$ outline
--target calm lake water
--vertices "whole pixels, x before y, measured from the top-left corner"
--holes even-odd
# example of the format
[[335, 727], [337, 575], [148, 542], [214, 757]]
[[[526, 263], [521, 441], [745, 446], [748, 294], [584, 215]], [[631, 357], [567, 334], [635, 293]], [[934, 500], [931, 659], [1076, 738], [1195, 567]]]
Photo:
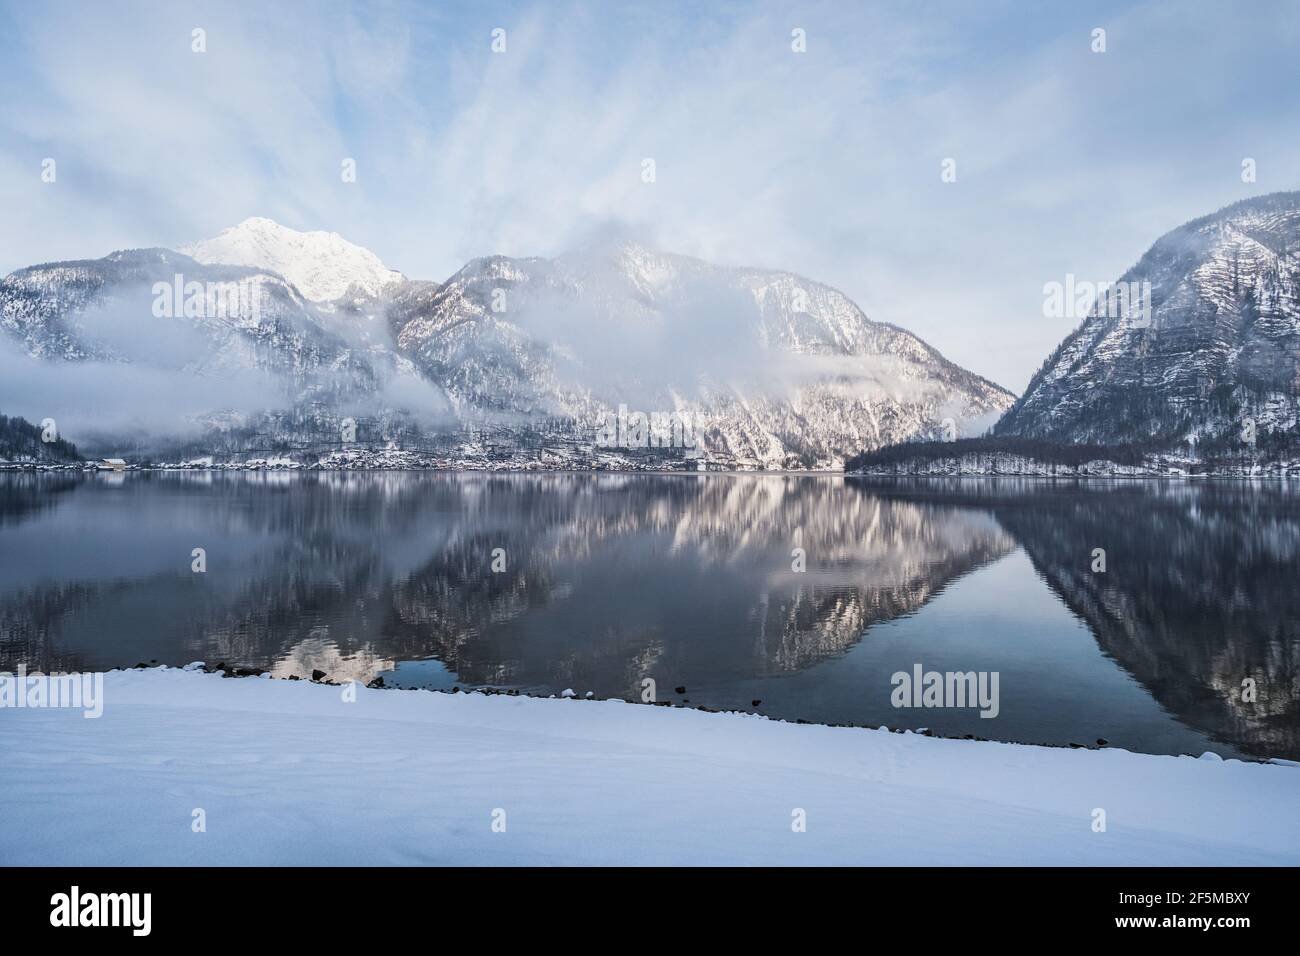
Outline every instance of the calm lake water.
[[[391, 686], [504, 688], [640, 700], [645, 679], [655, 681], [658, 699], [819, 722], [896, 727], [1027, 742], [1109, 744], [1147, 752], [1300, 757], [1300, 493], [1278, 484], [1195, 482], [1052, 482], [1016, 479], [879, 481], [817, 476], [363, 473], [160, 473], [80, 476], [0, 475], [0, 669], [94, 670], [152, 662], [181, 665], [194, 660], [267, 669], [279, 677], [325, 670], [334, 680], [383, 676]], [[891, 676], [923, 670], [998, 673], [999, 714], [988, 720], [975, 708], [895, 708]], [[206, 549], [206, 573], [191, 571], [194, 548]], [[1106, 571], [1092, 571], [1096, 548], [1105, 549]]]

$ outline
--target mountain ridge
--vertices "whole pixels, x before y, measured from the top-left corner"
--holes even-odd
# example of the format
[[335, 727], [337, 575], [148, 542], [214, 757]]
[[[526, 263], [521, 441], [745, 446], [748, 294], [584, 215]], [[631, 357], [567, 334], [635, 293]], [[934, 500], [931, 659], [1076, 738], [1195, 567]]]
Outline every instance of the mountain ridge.
[[[516, 465], [557, 444], [561, 464], [646, 462], [672, 468], [699, 462], [750, 468], [834, 468], [862, 444], [882, 445], [917, 434], [935, 435], [959, 422], [977, 430], [1015, 399], [1008, 391], [946, 359], [935, 347], [897, 325], [872, 320], [840, 290], [781, 270], [718, 265], [628, 241], [608, 242], [551, 258], [493, 256], [473, 258], [444, 282], [409, 279], [332, 232], [299, 233], [255, 216], [207, 241], [172, 249], [119, 250], [100, 259], [30, 265], [0, 280], [0, 327], [31, 356], [50, 361], [141, 363], [199, 375], [200, 389], [215, 389], [212, 408], [190, 415], [197, 427], [244, 435], [257, 447], [330, 446], [334, 424], [363, 419], [366, 447], [447, 447], [425, 433], [449, 428], [492, 429], [497, 450], [513, 445]], [[165, 297], [175, 274], [211, 294], [214, 284], [252, 282], [264, 297], [263, 314], [236, 316], [175, 313], [171, 325], [159, 325], [144, 312], [146, 293]], [[599, 447], [599, 426], [624, 410], [680, 416], [700, 439], [671, 446]], [[231, 368], [272, 378], [282, 396], [274, 408], [227, 409], [214, 382]], [[303, 248], [338, 245], [350, 265], [329, 283], [319, 281], [332, 260], [303, 261]], [[178, 356], [151, 342], [159, 338], [181, 342]], [[282, 423], [314, 420], [308, 435]]]
[[1041, 363], [1026, 389], [983, 439], [864, 450], [845, 467], [872, 473], [904, 474], [1163, 475], [1167, 474], [1284, 475], [1300, 470], [1300, 191], [1286, 191], [1242, 199], [1162, 233], [1113, 288], [1137, 289], [1141, 307], [1115, 307], [1103, 297]]
[[[1300, 192], [1281, 192], [1239, 201], [1164, 233], [1118, 281], [1151, 283], [1150, 323], [1145, 328], [1128, 316], [1089, 315], [1046, 359], [1021, 396], [994, 428], [994, 434], [1100, 444], [1139, 443], [1170, 451], [1205, 443], [1225, 447], [1233, 445], [1232, 431], [1250, 417], [1259, 430], [1295, 430], [1297, 419], [1296, 391], [1300, 373]], [[1278, 396], [1273, 408], [1267, 407], [1269, 396]]]

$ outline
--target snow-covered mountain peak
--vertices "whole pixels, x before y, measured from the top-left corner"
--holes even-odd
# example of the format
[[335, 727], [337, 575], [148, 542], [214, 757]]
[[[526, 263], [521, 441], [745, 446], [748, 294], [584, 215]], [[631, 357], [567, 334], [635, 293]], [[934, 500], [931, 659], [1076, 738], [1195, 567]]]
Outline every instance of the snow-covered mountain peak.
[[1245, 421], [1276, 447], [1294, 432], [1300, 416], [1300, 191], [1251, 197], [1187, 223], [1161, 236], [1119, 282], [1147, 290], [1148, 315], [1143, 323], [1098, 307], [1053, 351], [1016, 404], [996, 426], [997, 435], [1045, 439], [1060, 443], [1137, 446], [1140, 450], [1196, 452], [1203, 455], [1235, 453], [1254, 443], [1240, 438]]
[[300, 232], [263, 217], [251, 217], [211, 238], [185, 246], [179, 250], [202, 263], [247, 266], [279, 273], [295, 285], [305, 297], [319, 303], [335, 301], [353, 288], [364, 294], [376, 295], [404, 279], [401, 273], [388, 269], [375, 254], [344, 239], [336, 233], [321, 231]]
[[[1009, 393], [943, 359], [934, 349], [899, 328], [870, 320], [848, 297], [832, 288], [787, 272], [722, 265], [661, 250], [627, 237], [607, 235], [557, 258], [489, 256], [469, 262], [446, 282], [408, 281], [335, 233], [296, 231], [256, 217], [179, 252], [131, 249], [105, 259], [34, 266], [0, 281], [0, 339], [16, 338], [29, 355], [51, 360], [113, 360], [174, 373], [254, 373], [273, 387], [252, 404], [241, 381], [228, 399], [196, 409], [208, 421], [234, 407], [258, 413], [238, 440], [259, 448], [271, 441], [338, 443], [329, 418], [375, 416], [372, 427], [389, 429], [384, 439], [428, 451], [463, 442], [467, 454], [543, 455], [551, 463], [604, 461], [598, 431], [618, 410], [687, 416], [698, 438], [664, 453], [666, 462], [693, 448], [719, 467], [833, 467], [849, 453], [940, 433], [946, 419], [976, 432], [1015, 400]], [[202, 309], [172, 311], [184, 321], [158, 324], [152, 290], [160, 280], [169, 289], [177, 271], [202, 284], [256, 281], [261, 294], [251, 315], [209, 315]], [[455, 437], [459, 424], [481, 429], [474, 438]], [[138, 315], [148, 335], [120, 320]], [[648, 446], [624, 448], [636, 460]]]

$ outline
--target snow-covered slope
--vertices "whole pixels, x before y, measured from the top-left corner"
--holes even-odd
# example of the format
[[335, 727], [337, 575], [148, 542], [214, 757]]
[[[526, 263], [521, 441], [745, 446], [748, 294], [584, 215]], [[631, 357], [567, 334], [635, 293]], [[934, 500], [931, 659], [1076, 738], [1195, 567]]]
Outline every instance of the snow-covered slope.
[[290, 281], [307, 298], [318, 303], [331, 302], [352, 291], [371, 296], [378, 295], [405, 279], [400, 273], [386, 268], [375, 254], [344, 239], [336, 233], [321, 231], [299, 232], [266, 218], [252, 217], [210, 239], [184, 246], [179, 250], [202, 263], [246, 266], [277, 273]]
[[[762, 864], [771, 865], [1294, 865], [1300, 862], [1300, 767], [940, 739], [875, 730], [780, 723], [757, 717], [622, 703], [355, 688], [355, 702], [344, 701], [344, 687], [156, 670], [108, 673], [101, 717], [87, 720], [75, 709], [16, 709], [0, 718], [0, 751], [8, 756], [0, 790], [0, 865], [45, 865]], [[1094, 830], [1098, 808], [1105, 813], [1105, 831]], [[195, 833], [196, 810], [203, 810], [204, 831]]]
[[[367, 328], [344, 309], [324, 313], [279, 274], [251, 267], [203, 264], [166, 248], [119, 251], [100, 259], [54, 263], [21, 269], [0, 280], [0, 411], [41, 416], [51, 412], [79, 437], [139, 455], [172, 454], [183, 439], [188, 455], [339, 440], [339, 420], [347, 416], [386, 415], [395, 407], [428, 416], [447, 406], [410, 363], [380, 342], [368, 341]], [[196, 300], [183, 290], [193, 287], [204, 291]], [[243, 436], [231, 442], [231, 428]]]
[[[554, 466], [682, 467], [698, 456], [719, 467], [836, 468], [848, 454], [921, 437], [981, 433], [1014, 399], [1006, 390], [945, 360], [935, 349], [900, 328], [870, 320], [842, 292], [787, 272], [718, 266], [624, 241], [598, 243], [552, 260], [493, 257], [473, 260], [445, 283], [406, 280], [368, 252], [332, 234], [294, 232], [266, 219], [251, 219], [181, 253], [160, 249], [123, 251], [95, 261], [56, 263], [20, 270], [0, 282], [0, 330], [39, 360], [90, 360], [151, 365], [204, 374], [217, 369], [251, 368], [282, 378], [278, 401], [260, 406], [282, 420], [252, 424], [235, 445], [185, 447], [191, 457], [238, 448], [315, 447], [345, 419], [368, 417], [360, 439], [371, 447], [444, 448], [447, 425], [468, 426], [449, 441], [456, 459], [543, 460]], [[258, 315], [209, 315], [205, 309], [164, 321], [151, 311], [155, 283], [249, 281], [263, 292]], [[676, 415], [690, 433], [667, 451], [599, 442], [597, 434], [621, 407], [633, 415]], [[0, 388], [0, 411], [45, 415], [45, 408], [24, 409]], [[396, 409], [419, 429], [386, 427]], [[384, 401], [369, 401], [389, 381], [397, 383]], [[203, 411], [219, 412], [229, 404], [214, 398]], [[298, 427], [305, 414], [317, 421], [310, 430]]]
[[1057, 348], [1034, 377], [1024, 394], [996, 427], [996, 434], [1102, 445], [1134, 444], [1155, 450], [1181, 450], [1205, 454], [1241, 452], [1252, 444], [1262, 448], [1300, 440], [1300, 192], [1249, 198], [1164, 234], [1120, 282], [1150, 283], [1151, 311], [1148, 322], [1097, 310]]
[[977, 435], [1014, 401], [1009, 392], [945, 360], [936, 350], [904, 330], [868, 319], [852, 301], [833, 288], [781, 271], [722, 267], [624, 241], [585, 248], [555, 259], [492, 257], [474, 260], [440, 287], [424, 287], [399, 296], [388, 315], [399, 347], [463, 408], [526, 416], [560, 416], [585, 422], [590, 429], [620, 405], [647, 412], [679, 413], [693, 422], [711, 456], [737, 464], [766, 467], [833, 466], [848, 452], [944, 433], [945, 426]]
[[[260, 369], [298, 380], [316, 371], [350, 370], [365, 377], [366, 370], [352, 362], [346, 343], [320, 329], [310, 304], [281, 276], [258, 269], [203, 265], [168, 249], [118, 251], [102, 259], [48, 264], [21, 269], [0, 281], [0, 329], [11, 333], [33, 357], [73, 361], [94, 359], [171, 366], [200, 374], [218, 368]], [[171, 295], [176, 274], [205, 288], [242, 283], [243, 301], [207, 299], [191, 316], [184, 313], [184, 298]], [[165, 290], [163, 306], [173, 314], [157, 315], [158, 282]]]

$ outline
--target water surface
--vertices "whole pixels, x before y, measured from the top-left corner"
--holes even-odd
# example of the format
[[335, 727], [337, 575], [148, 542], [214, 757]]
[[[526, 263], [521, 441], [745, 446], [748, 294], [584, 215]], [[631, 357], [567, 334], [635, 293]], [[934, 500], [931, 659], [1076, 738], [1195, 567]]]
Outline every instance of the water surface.
[[[1109, 744], [1147, 752], [1300, 757], [1300, 495], [1277, 483], [1177, 482], [1056, 482], [1013, 479], [874, 481], [828, 476], [186, 472], [85, 476], [0, 474], [0, 669], [84, 670], [200, 660], [306, 677], [319, 668], [337, 680], [383, 676], [388, 684], [437, 688], [490, 687], [640, 700], [649, 678], [659, 699], [820, 722], [896, 727], [1027, 742]], [[998, 672], [999, 714], [987, 720], [974, 708], [895, 709], [890, 676], [918, 664], [926, 670]], [[206, 551], [206, 573], [191, 571], [195, 547]], [[1092, 570], [1097, 548], [1106, 551], [1106, 571]], [[1253, 681], [1256, 700], [1243, 700], [1243, 681]]]

